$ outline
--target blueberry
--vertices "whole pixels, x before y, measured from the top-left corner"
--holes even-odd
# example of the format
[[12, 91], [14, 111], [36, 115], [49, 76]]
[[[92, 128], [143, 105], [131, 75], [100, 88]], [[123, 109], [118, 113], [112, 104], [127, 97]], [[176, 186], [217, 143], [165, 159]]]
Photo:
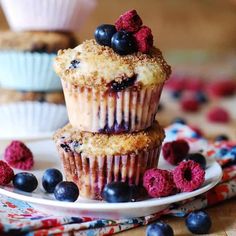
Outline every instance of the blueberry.
[[75, 59], [76, 60], [72, 60], [70, 64], [69, 69], [75, 69], [79, 67], [80, 61]]
[[133, 86], [136, 80], [137, 76], [135, 75], [129, 78], [124, 79], [120, 82], [114, 81], [110, 82], [109, 87], [110, 85], [110, 91], [113, 92], [118, 92], [123, 90], [131, 86]]
[[200, 91], [196, 93], [196, 100], [201, 103], [205, 103], [208, 102], [208, 98], [207, 98], [206, 94]]
[[229, 139], [227, 135], [221, 134], [223, 135], [218, 135], [215, 139], [215, 141], [218, 141], [216, 142], [221, 141], [228, 141]]
[[113, 35], [117, 32], [115, 26], [113, 25], [107, 24], [103, 24], [99, 26], [98, 26], [95, 31], [94, 35], [95, 39], [98, 44], [111, 47], [111, 39]]
[[114, 34], [111, 40], [111, 46], [115, 52], [121, 55], [125, 55], [130, 54], [136, 51], [136, 48], [134, 38], [132, 34], [132, 33], [121, 30], [123, 31], [119, 31]]
[[42, 179], [42, 184], [46, 192], [51, 193], [53, 193], [57, 184], [61, 182], [63, 179], [62, 173], [59, 170], [55, 169], [51, 168], [53, 169], [47, 169], [44, 173]]
[[191, 213], [190, 213], [186, 219], [185, 222], [188, 229], [191, 233], [196, 234], [207, 234], [209, 231], [211, 227], [212, 223], [210, 218], [208, 214], [204, 211], [195, 211]]
[[171, 226], [163, 222], [159, 221], [160, 222], [157, 222], [148, 226], [146, 230], [146, 236], [174, 236], [174, 234], [173, 229], [170, 227]]
[[22, 191], [28, 192], [32, 192], [37, 188], [38, 184], [37, 178], [32, 174], [27, 172], [22, 172], [17, 174], [16, 174], [13, 179], [13, 186], [18, 189]]
[[107, 184], [104, 189], [103, 192], [103, 196], [104, 200], [111, 203], [122, 202], [127, 202], [131, 201], [131, 190], [128, 184], [123, 182], [112, 182], [108, 184]]
[[172, 122], [172, 123], [185, 124], [186, 124], [186, 122], [183, 118], [179, 117], [176, 117]]
[[181, 98], [182, 92], [183, 91], [173, 91], [171, 94], [171, 95], [174, 99], [178, 99]]
[[186, 160], [192, 160], [196, 162], [204, 169], [206, 168], [206, 160], [204, 156], [200, 153], [190, 153], [192, 154], [188, 154], [185, 159]]
[[71, 202], [75, 202], [78, 198], [79, 194], [79, 190], [77, 186], [74, 182], [67, 181], [63, 181], [56, 185], [54, 192], [54, 195], [57, 200], [62, 201]]

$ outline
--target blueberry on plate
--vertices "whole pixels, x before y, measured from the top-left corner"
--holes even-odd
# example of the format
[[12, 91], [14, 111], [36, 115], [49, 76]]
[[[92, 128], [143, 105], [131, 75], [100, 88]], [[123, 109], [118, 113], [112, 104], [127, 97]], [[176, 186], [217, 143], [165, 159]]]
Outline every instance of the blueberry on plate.
[[212, 223], [210, 218], [208, 214], [204, 211], [194, 211], [188, 215], [185, 221], [187, 227], [190, 232], [194, 234], [205, 234], [209, 233]]
[[16, 174], [13, 179], [13, 186], [17, 189], [21, 190], [22, 191], [28, 192], [32, 192], [37, 188], [38, 184], [37, 178], [31, 173], [26, 172], [23, 172]]
[[146, 230], [146, 236], [174, 236], [174, 234], [173, 230], [170, 225], [167, 224], [163, 222], [159, 221], [160, 222], [157, 222], [148, 226]]
[[72, 182], [68, 181], [63, 181], [56, 185], [54, 192], [54, 195], [57, 200], [62, 201], [71, 202], [75, 202], [78, 198], [79, 194], [79, 190], [76, 184]]
[[183, 91], [178, 90], [180, 91], [177, 90], [172, 92], [171, 93], [172, 98], [177, 99], [181, 98], [182, 92]]
[[229, 137], [227, 135], [221, 134], [222, 135], [218, 135], [215, 139], [216, 142], [221, 141], [228, 141], [229, 139]]
[[186, 160], [192, 160], [196, 162], [204, 169], [206, 168], [206, 158], [200, 153], [191, 153], [187, 155], [185, 159]]
[[127, 183], [121, 182], [112, 182], [108, 184], [107, 184], [104, 189], [103, 192], [103, 196], [104, 200], [110, 203], [127, 202], [131, 201], [132, 196], [131, 195], [131, 189]]
[[113, 35], [117, 32], [115, 26], [113, 25], [107, 24], [103, 24], [99, 26], [98, 26], [95, 31], [94, 35], [95, 39], [98, 44], [111, 47], [111, 39]]
[[176, 117], [172, 122], [174, 124], [175, 123], [182, 124], [186, 124], [187, 123], [186, 120], [180, 117]]
[[51, 168], [52, 169], [47, 169], [44, 173], [42, 179], [42, 184], [45, 191], [49, 193], [53, 193], [57, 184], [61, 182], [63, 179], [62, 173], [57, 169]]
[[111, 40], [111, 46], [113, 50], [117, 53], [121, 55], [125, 55], [130, 54], [136, 51], [136, 47], [134, 38], [132, 34], [132, 33], [121, 30], [123, 31], [119, 31], [114, 34]]
[[200, 103], [205, 103], [209, 100], [208, 99], [205, 93], [204, 93], [200, 91], [199, 90], [196, 94], [196, 100]]

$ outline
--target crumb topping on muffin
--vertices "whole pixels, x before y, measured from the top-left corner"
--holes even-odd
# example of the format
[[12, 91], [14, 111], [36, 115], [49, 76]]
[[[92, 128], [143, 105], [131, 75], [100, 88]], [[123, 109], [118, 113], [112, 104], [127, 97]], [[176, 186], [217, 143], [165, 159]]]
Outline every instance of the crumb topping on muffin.
[[63, 104], [65, 103], [64, 99], [64, 95], [62, 91], [44, 92], [28, 92], [19, 91], [4, 89], [0, 89], [0, 104], [5, 104], [23, 101], [32, 101], [45, 102], [57, 104]]
[[156, 121], [152, 126], [144, 131], [133, 133], [115, 134], [117, 135], [109, 134], [101, 134], [85, 132], [82, 132], [75, 129], [69, 124], [59, 130], [55, 133], [53, 138], [57, 145], [58, 146], [64, 148], [65, 151], [70, 151], [84, 154], [89, 156], [120, 155], [124, 155], [128, 154], [135, 153], [142, 150], [149, 150], [161, 145], [162, 142], [165, 136], [164, 131]]
[[77, 43], [74, 35], [70, 33], [48, 32], [43, 32], [39, 31], [35, 32], [20, 32], [4, 31], [0, 33], [0, 50], [13, 50], [20, 51], [39, 52], [56, 53], [60, 49], [71, 48], [75, 47]]
[[115, 82], [119, 83], [130, 78], [136, 78], [133, 84], [134, 87], [138, 88], [144, 86], [150, 86], [162, 83], [168, 78], [171, 72], [171, 69], [164, 59], [160, 50], [153, 47], [148, 55], [140, 52], [136, 52], [128, 55], [122, 56], [114, 52], [114, 50], [110, 47], [97, 44], [95, 40], [86, 40], [74, 49], [60, 50], [55, 60], [54, 67], [57, 74], [63, 79], [71, 83], [75, 86], [82, 86], [94, 88], [97, 87], [104, 90], [109, 90], [111, 84]]

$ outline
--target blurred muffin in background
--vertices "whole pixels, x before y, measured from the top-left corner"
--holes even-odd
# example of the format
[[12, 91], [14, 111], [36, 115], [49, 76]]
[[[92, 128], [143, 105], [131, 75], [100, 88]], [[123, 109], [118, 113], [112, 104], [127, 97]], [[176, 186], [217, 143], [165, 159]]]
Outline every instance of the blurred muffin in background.
[[11, 29], [16, 31], [25, 30], [49, 30], [72, 31], [78, 31], [81, 27], [89, 14], [94, 8], [96, 5], [96, 0], [33, 0], [35, 1], [29, 0], [1, 0], [2, 7], [7, 19]]
[[48, 91], [61, 90], [61, 84], [52, 68], [52, 61], [59, 49], [74, 47], [77, 43], [74, 34], [70, 33], [48, 32], [17, 32], [5, 31], [0, 33], [0, 62], [1, 66], [0, 71], [0, 86], [4, 88], [27, 91]]
[[31, 92], [19, 91], [4, 89], [0, 89], [0, 105], [12, 103], [17, 102], [31, 101], [40, 102], [42, 103], [45, 102], [56, 104], [64, 104], [64, 95], [62, 91], [44, 92]]

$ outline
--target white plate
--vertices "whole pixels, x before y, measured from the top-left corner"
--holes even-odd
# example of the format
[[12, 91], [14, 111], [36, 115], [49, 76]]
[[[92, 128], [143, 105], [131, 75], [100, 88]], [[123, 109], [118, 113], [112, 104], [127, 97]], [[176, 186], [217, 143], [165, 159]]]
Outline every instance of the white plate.
[[[79, 198], [77, 202], [73, 203], [69, 202], [62, 202], [54, 200], [52, 195], [46, 193], [42, 190], [41, 181], [42, 174], [46, 168], [61, 168], [59, 158], [54, 143], [48, 139], [43, 141], [32, 142], [27, 144], [35, 155], [35, 167], [32, 172], [38, 177], [40, 187], [33, 193], [29, 194], [17, 191], [10, 187], [0, 188], [0, 194], [20, 200], [28, 202], [36, 208], [50, 214], [54, 214], [66, 216], [86, 216], [112, 219], [143, 216], [155, 213], [162, 210], [172, 203], [177, 202], [196, 196], [205, 192], [215, 186], [220, 180], [222, 176], [222, 170], [219, 164], [212, 160], [208, 161], [206, 172], [205, 181], [202, 187], [192, 192], [186, 193], [181, 193], [171, 196], [160, 198], [150, 199], [137, 202], [121, 203], [109, 203]], [[167, 164], [161, 156], [159, 167], [165, 169], [174, 168]]]

